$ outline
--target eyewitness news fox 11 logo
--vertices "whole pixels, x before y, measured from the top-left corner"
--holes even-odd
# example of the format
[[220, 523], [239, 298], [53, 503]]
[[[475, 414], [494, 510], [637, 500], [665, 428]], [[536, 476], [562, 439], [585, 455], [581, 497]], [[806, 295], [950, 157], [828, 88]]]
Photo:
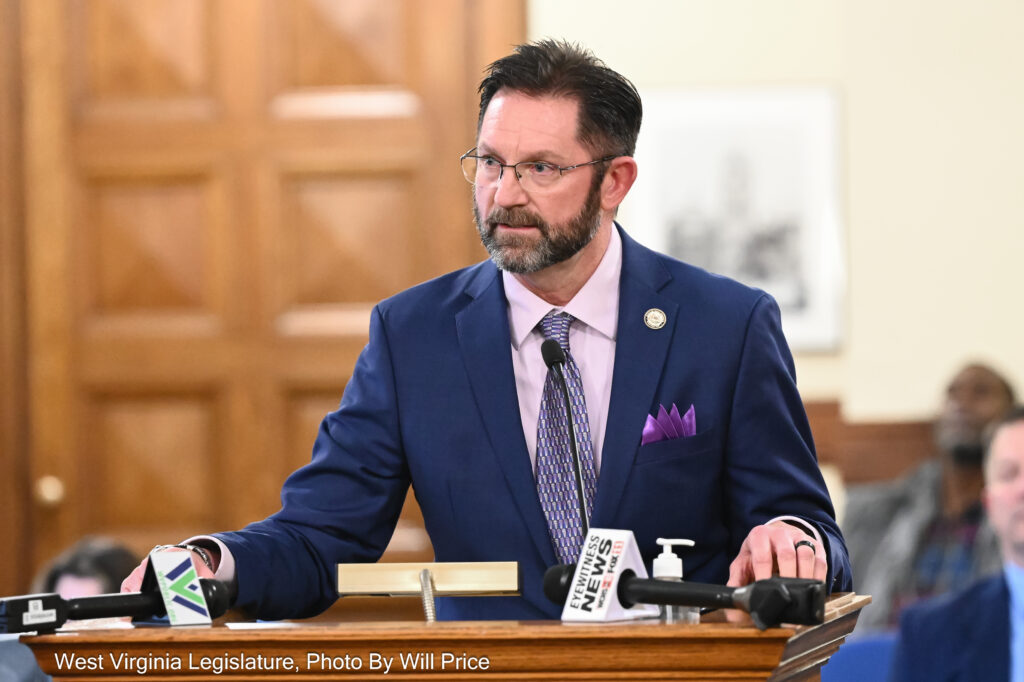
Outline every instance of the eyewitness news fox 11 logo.
[[655, 605], [637, 604], [627, 609], [620, 604], [617, 594], [619, 580], [623, 572], [628, 569], [633, 571], [637, 577], [644, 578], [648, 576], [632, 531], [591, 528], [585, 540], [562, 614], [562, 621], [593, 622], [624, 620], [657, 617], [660, 609]]

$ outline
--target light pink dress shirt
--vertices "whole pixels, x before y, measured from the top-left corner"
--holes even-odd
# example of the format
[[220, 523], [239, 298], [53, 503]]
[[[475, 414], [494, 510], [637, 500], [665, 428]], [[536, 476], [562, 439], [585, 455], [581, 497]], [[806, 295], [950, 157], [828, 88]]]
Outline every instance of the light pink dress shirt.
[[592, 436], [595, 467], [600, 470], [601, 454], [609, 407], [616, 341], [621, 263], [621, 239], [617, 230], [613, 228], [610, 242], [603, 257], [594, 273], [570, 302], [561, 308], [553, 306], [531, 292], [507, 271], [502, 273], [508, 308], [513, 365], [523, 430], [534, 471], [536, 463], [537, 428], [544, 383], [548, 372], [540, 349], [544, 338], [538, 326], [542, 318], [551, 311], [565, 311], [577, 319], [570, 328], [569, 349], [580, 370]]

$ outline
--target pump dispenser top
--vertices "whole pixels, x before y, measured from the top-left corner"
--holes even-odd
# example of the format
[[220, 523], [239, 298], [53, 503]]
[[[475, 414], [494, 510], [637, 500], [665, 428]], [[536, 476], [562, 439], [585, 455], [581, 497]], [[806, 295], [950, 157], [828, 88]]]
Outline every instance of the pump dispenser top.
[[695, 545], [694, 541], [687, 539], [674, 539], [658, 538], [657, 543], [663, 547], [663, 551], [654, 559], [652, 574], [654, 579], [666, 579], [683, 580], [683, 563], [680, 557], [673, 552], [673, 546], [686, 546], [691, 547]]

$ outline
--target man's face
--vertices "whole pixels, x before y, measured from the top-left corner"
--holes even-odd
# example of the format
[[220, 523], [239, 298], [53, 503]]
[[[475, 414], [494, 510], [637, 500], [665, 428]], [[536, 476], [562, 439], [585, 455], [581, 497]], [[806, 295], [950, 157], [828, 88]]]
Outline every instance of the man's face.
[[[482, 242], [497, 266], [512, 273], [531, 273], [569, 259], [588, 244], [597, 232], [602, 218], [600, 207], [600, 179], [596, 167], [588, 166], [565, 173], [547, 193], [527, 193], [517, 181], [513, 169], [506, 168], [497, 187], [474, 187], [474, 215]], [[491, 100], [481, 124], [476, 154], [492, 156], [506, 165], [526, 161], [544, 161], [564, 167], [590, 161], [593, 154], [576, 139], [578, 104], [575, 100], [561, 97], [530, 97], [521, 93], [501, 90]]]
[[948, 387], [942, 411], [936, 424], [936, 438], [940, 448], [953, 456], [954, 460], [966, 464], [980, 464], [984, 434], [987, 427], [1006, 413], [1011, 406], [1010, 397], [998, 376], [986, 367], [971, 365], [956, 375]]
[[1024, 566], [1024, 422], [1016, 421], [999, 428], [991, 444], [985, 472], [986, 484], [983, 498], [990, 521], [1002, 544], [1004, 557]]

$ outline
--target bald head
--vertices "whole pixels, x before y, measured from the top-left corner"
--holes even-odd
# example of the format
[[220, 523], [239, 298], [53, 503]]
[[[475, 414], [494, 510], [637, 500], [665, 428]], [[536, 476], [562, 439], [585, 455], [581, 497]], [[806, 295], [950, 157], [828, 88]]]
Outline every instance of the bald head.
[[1004, 377], [987, 365], [975, 363], [965, 367], [956, 374], [948, 385], [941, 412], [936, 422], [936, 442], [941, 451], [959, 465], [976, 467], [980, 465], [983, 451], [984, 437], [989, 428], [1008, 412], [1014, 403], [1014, 392], [1008, 381]]

